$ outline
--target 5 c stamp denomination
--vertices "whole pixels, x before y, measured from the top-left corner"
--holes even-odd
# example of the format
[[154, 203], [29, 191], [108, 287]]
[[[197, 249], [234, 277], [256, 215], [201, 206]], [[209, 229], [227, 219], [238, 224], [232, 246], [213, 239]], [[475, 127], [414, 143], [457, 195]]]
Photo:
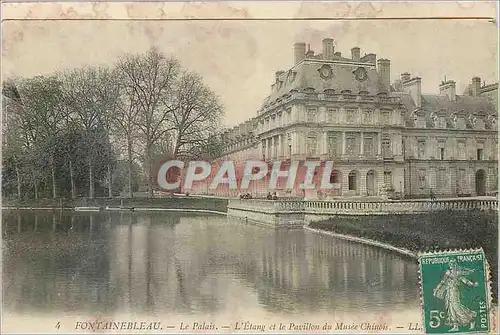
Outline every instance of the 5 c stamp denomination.
[[422, 305], [425, 329], [426, 333], [439, 334], [459, 332], [464, 333], [486, 333], [490, 331], [490, 299], [488, 271], [488, 266], [482, 249], [451, 251], [425, 253], [419, 254], [420, 277]]

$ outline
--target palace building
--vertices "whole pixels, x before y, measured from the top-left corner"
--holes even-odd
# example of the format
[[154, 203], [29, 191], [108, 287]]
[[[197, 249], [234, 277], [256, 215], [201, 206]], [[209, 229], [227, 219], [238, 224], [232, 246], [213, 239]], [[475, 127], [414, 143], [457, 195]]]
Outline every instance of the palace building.
[[[333, 160], [335, 168], [329, 181], [340, 184], [340, 188], [329, 190], [305, 190], [278, 191], [278, 196], [303, 196], [322, 199], [359, 196], [427, 197], [432, 192], [438, 196], [485, 195], [497, 189], [497, 120], [498, 84], [482, 85], [480, 78], [474, 76], [463, 94], [457, 94], [455, 81], [445, 80], [436, 86], [436, 94], [424, 94], [421, 89], [422, 79], [403, 72], [396, 81], [391, 82], [391, 60], [378, 58], [372, 53], [362, 55], [359, 47], [352, 48], [349, 58], [334, 50], [333, 38], [324, 38], [322, 53], [317, 54], [303, 43], [294, 43], [294, 64], [290, 69], [276, 71], [270, 94], [264, 101], [256, 116], [248, 121], [224, 132], [225, 154], [219, 159], [241, 161], [250, 160], [283, 161], [282, 170], [286, 170], [286, 165], [295, 160]], [[254, 195], [265, 195], [268, 191], [264, 184], [253, 185], [248, 191]], [[217, 190], [220, 195], [238, 196], [239, 191]], [[202, 188], [194, 193], [205, 193]]]

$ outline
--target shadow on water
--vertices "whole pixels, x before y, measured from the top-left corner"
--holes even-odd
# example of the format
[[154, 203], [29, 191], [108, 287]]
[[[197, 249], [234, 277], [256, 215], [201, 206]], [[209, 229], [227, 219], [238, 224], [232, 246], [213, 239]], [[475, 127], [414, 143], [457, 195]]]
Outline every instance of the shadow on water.
[[418, 308], [418, 290], [417, 267], [414, 262], [377, 248], [355, 244], [300, 230], [275, 230], [233, 222], [221, 216], [173, 213], [113, 213], [27, 212], [9, 211], [3, 215], [4, 309], [20, 313], [65, 311], [81, 313], [142, 312], [152, 315], [160, 313], [219, 313], [235, 306], [247, 306], [264, 310], [271, 313], [299, 313], [320, 311]]

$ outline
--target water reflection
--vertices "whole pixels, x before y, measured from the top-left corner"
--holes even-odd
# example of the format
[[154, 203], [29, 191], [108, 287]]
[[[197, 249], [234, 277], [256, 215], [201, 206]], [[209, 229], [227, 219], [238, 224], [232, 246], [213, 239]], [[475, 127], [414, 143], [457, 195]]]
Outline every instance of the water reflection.
[[225, 310], [238, 303], [257, 305], [263, 310], [273, 313], [301, 313], [318, 311], [414, 308], [418, 305], [417, 267], [415, 263], [380, 249], [347, 242], [301, 230], [286, 231], [269, 229], [235, 222], [219, 216], [166, 214], [108, 213], [85, 214], [20, 212], [4, 212], [3, 220], [4, 258], [4, 308], [11, 312], [42, 311], [103, 312], [145, 312], [151, 315], [162, 313], [215, 313]]

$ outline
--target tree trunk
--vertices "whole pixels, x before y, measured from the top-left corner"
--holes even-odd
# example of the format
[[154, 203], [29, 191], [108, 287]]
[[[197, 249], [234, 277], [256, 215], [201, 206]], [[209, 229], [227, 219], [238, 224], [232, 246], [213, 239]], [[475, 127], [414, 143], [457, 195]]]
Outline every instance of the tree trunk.
[[148, 189], [149, 197], [152, 198], [154, 197], [153, 191], [152, 178], [152, 165], [151, 161], [152, 161], [150, 157], [148, 159], [148, 171], [149, 169], [148, 176]]
[[132, 182], [132, 141], [129, 137], [127, 140], [128, 152], [128, 185], [129, 197], [132, 198], [133, 198]]
[[35, 181], [34, 188], [34, 192], [35, 200], [38, 200], [38, 193], [39, 195], [38, 188], [38, 181]]
[[55, 173], [55, 169], [54, 164], [52, 161], [51, 167], [52, 185], [52, 190], [54, 200], [56, 198], [57, 198], [56, 184]]
[[112, 188], [112, 175], [111, 164], [108, 164], [107, 168], [108, 172], [108, 197], [111, 198], [113, 197]]
[[147, 158], [148, 178], [148, 190], [149, 198], [153, 198], [154, 196], [153, 192], [152, 175], [152, 156], [151, 149], [152, 145], [148, 145], [147, 150]]
[[89, 198], [93, 199], [94, 197], [94, 177], [93, 172], [94, 174], [93, 167], [91, 160], [89, 160]]
[[72, 162], [73, 161], [69, 160], [70, 177], [71, 191], [71, 196], [74, 200], [76, 197], [76, 189], [75, 185], [74, 174]]
[[16, 164], [15, 167], [16, 174], [17, 186], [17, 192], [18, 200], [21, 200], [21, 179], [20, 172], [18, 164]]

